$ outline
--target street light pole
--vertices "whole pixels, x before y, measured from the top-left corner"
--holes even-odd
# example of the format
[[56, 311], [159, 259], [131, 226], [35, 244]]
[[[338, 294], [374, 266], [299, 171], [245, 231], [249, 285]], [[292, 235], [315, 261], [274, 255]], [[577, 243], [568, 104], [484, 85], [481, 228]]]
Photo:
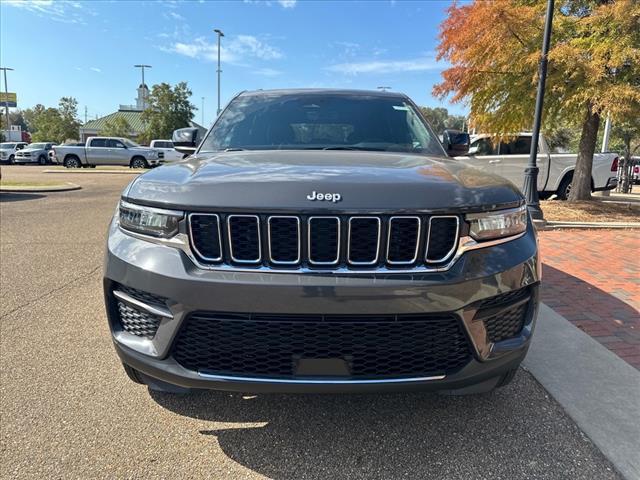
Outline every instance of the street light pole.
[[201, 97], [202, 102], [201, 109], [201, 125], [204, 126], [204, 108], [205, 96]]
[[221, 66], [221, 38], [225, 34], [219, 29], [214, 29], [214, 31], [217, 35], [218, 44], [217, 47], [217, 111], [216, 115], [219, 115], [221, 110], [220, 93], [220, 85], [221, 71], [222, 73]]
[[[145, 85], [145, 81], [144, 74], [145, 68], [152, 68], [152, 66], [150, 65], [142, 64], [138, 64], [133, 66], [136, 68], [141, 68], [142, 78], [142, 83], [141, 85], [144, 90]], [[142, 107], [144, 111], [146, 108], [146, 98], [143, 92], [142, 101]]]
[[539, 68], [539, 80], [536, 100], [534, 122], [529, 161], [525, 171], [523, 191], [525, 195], [528, 209], [533, 219], [544, 220], [542, 209], [540, 207], [537, 185], [537, 178], [539, 171], [537, 164], [538, 145], [540, 132], [548, 61], [548, 54], [551, 35], [553, 16], [554, 0], [547, 0], [547, 6], [542, 51]]
[[13, 71], [13, 69], [8, 67], [0, 67], [0, 70], [2, 70], [4, 74], [5, 96], [5, 114], [6, 118], [7, 132], [10, 132], [9, 108], [7, 80], [7, 70], [12, 71]]

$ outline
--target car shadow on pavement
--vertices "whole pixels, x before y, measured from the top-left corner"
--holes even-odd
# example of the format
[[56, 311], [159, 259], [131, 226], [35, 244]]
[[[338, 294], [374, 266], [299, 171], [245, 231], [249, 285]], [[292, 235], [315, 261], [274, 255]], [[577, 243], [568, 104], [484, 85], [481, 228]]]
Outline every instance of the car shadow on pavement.
[[15, 202], [29, 200], [33, 200], [43, 198], [47, 196], [42, 194], [24, 193], [4, 192], [0, 192], [0, 203], [9, 202]]
[[[633, 305], [616, 296], [632, 295], [637, 285], [627, 285], [623, 282], [619, 285], [610, 285], [611, 291], [618, 292], [614, 295], [592, 284], [587, 281], [546, 264], [543, 265], [543, 279], [541, 291], [541, 301], [625, 360], [625, 352], [629, 358], [637, 358], [639, 350], [638, 343], [640, 339], [640, 315], [638, 309]], [[630, 362], [635, 368], [640, 368], [640, 364], [636, 360], [635, 364]]]
[[473, 478], [481, 477], [521, 478], [543, 473], [543, 478], [563, 478], [574, 462], [601, 457], [530, 374], [521, 370], [511, 385], [490, 394], [464, 397], [448, 397], [427, 393], [350, 395], [248, 395], [214, 392], [200, 392], [185, 396], [150, 392], [153, 399], [161, 406], [180, 415], [218, 424], [198, 431], [216, 442], [229, 458], [259, 474], [278, 479], [317, 478]]

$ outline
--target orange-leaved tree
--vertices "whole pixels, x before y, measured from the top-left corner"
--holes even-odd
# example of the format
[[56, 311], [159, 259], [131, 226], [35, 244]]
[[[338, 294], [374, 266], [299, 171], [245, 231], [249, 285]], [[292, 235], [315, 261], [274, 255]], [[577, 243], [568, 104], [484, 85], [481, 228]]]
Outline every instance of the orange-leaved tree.
[[[570, 200], [590, 199], [592, 164], [601, 117], [609, 113], [614, 123], [640, 114], [640, 2], [636, 0], [556, 0], [543, 117], [545, 127], [550, 128], [560, 123], [581, 127], [578, 157], [573, 179]], [[546, 4], [546, 0], [496, 0], [490, 2], [475, 0], [472, 4], [459, 5], [455, 3], [448, 9], [448, 17], [440, 26], [438, 58], [448, 61], [451, 66], [442, 72], [443, 80], [433, 88], [434, 94], [441, 98], [451, 96], [453, 102], [469, 102], [471, 120], [477, 128], [500, 135], [506, 135], [532, 127]]]

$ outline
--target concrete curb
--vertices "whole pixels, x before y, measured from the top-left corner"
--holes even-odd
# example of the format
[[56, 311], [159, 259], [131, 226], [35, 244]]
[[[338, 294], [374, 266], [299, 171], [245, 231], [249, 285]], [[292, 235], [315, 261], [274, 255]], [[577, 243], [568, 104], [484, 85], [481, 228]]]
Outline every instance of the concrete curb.
[[549, 221], [542, 227], [538, 229], [542, 230], [565, 229], [636, 229], [640, 228], [640, 222], [567, 222]]
[[10, 192], [17, 193], [15, 192], [32, 193], [55, 192], [60, 192], [78, 190], [82, 188], [82, 186], [68, 182], [60, 185], [32, 186], [4, 186], [0, 187], [0, 192]]
[[144, 169], [118, 170], [108, 170], [86, 169], [75, 169], [55, 170], [47, 169], [42, 171], [42, 173], [70, 174], [123, 174], [138, 175], [144, 173], [149, 170]]
[[569, 415], [626, 479], [640, 480], [640, 401], [640, 372], [628, 364], [546, 305], [542, 303], [531, 347], [523, 364], [553, 397], [559, 402]]

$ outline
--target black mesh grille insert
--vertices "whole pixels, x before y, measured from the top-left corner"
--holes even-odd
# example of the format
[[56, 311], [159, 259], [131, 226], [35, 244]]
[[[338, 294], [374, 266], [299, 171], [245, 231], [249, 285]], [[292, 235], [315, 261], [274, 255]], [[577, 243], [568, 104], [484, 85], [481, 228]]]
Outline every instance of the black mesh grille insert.
[[458, 219], [454, 217], [434, 217], [430, 219], [430, 226], [428, 234], [428, 241], [426, 259], [431, 262], [437, 262], [446, 260], [447, 253], [457, 244], [457, 237]]
[[276, 263], [298, 263], [300, 254], [299, 249], [300, 240], [299, 237], [299, 222], [297, 217], [271, 217], [269, 220], [269, 240], [271, 260]]
[[232, 261], [240, 262], [257, 262], [261, 259], [260, 250], [259, 219], [255, 216], [234, 216], [228, 216], [228, 221], [230, 234], [231, 252]]
[[348, 257], [350, 263], [357, 264], [372, 264], [376, 262], [378, 258], [378, 253], [380, 229], [380, 221], [376, 218], [355, 217], [350, 219], [349, 224], [349, 234]]
[[191, 239], [193, 245], [198, 253], [206, 260], [215, 261], [221, 259], [222, 254], [220, 240], [220, 232], [219, 217], [215, 215], [192, 214], [190, 217]]
[[488, 339], [492, 342], [497, 342], [515, 337], [520, 334], [525, 322], [528, 309], [530, 304], [529, 300], [531, 293], [530, 288], [522, 288], [483, 300], [479, 305], [476, 313], [475, 318], [480, 319], [484, 322]]
[[204, 312], [191, 315], [185, 322], [174, 344], [173, 355], [178, 363], [190, 370], [222, 375], [282, 377], [295, 377], [296, 362], [302, 359], [342, 359], [348, 366], [351, 378], [434, 376], [452, 373], [467, 364], [471, 357], [470, 348], [456, 316], [446, 314], [434, 316], [311, 316], [303, 315], [289, 316], [234, 314]]
[[517, 336], [521, 331], [523, 327], [528, 306], [528, 303], [524, 303], [509, 309], [501, 311], [497, 314], [491, 317], [484, 319], [485, 327], [487, 331], [487, 336], [491, 342], [497, 342]]
[[312, 263], [321, 264], [330, 264], [337, 263], [339, 256], [339, 219], [332, 217], [313, 217], [309, 219], [309, 259]]
[[119, 301], [117, 305], [118, 309], [120, 322], [123, 330], [129, 333], [140, 337], [153, 338], [160, 323], [160, 318], [143, 311], [134, 308], [124, 303]]
[[391, 219], [389, 223], [389, 236], [387, 260], [391, 263], [411, 264], [416, 260], [419, 237], [419, 230], [420, 222], [419, 218], [405, 217], [397, 217]]
[[166, 305], [167, 298], [147, 292], [136, 289], [122, 285], [117, 285], [116, 290], [119, 290], [140, 301], [144, 303], [149, 304], [164, 306]]

